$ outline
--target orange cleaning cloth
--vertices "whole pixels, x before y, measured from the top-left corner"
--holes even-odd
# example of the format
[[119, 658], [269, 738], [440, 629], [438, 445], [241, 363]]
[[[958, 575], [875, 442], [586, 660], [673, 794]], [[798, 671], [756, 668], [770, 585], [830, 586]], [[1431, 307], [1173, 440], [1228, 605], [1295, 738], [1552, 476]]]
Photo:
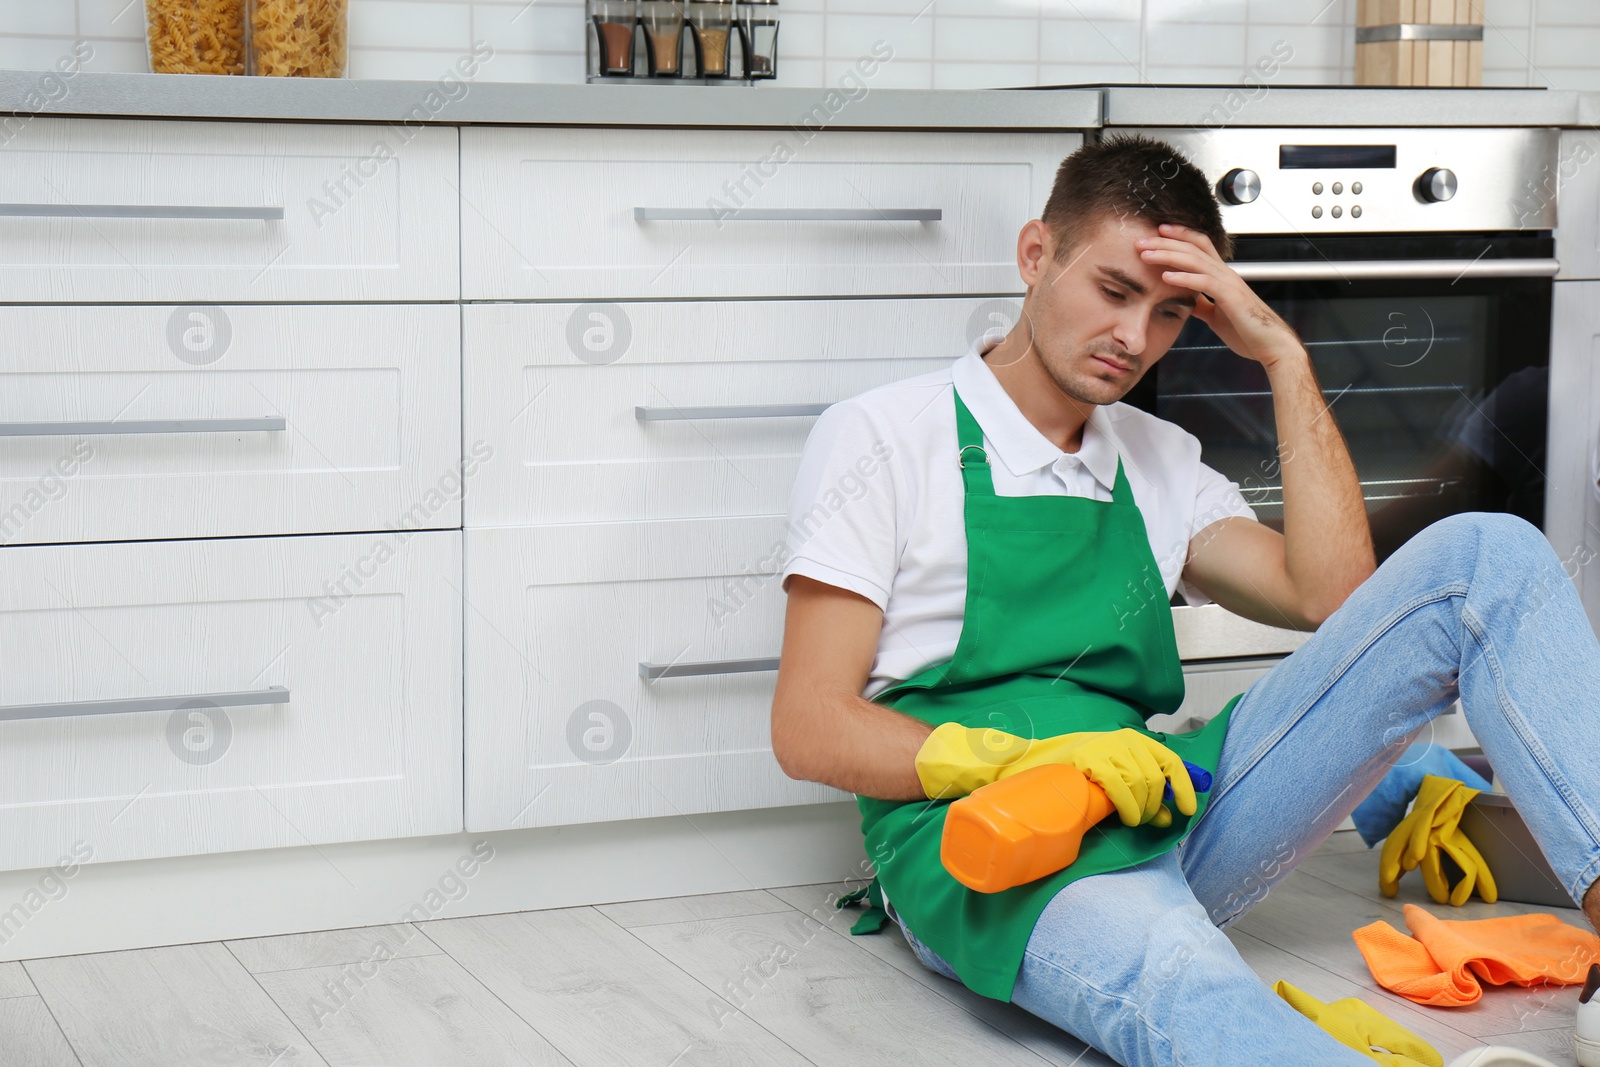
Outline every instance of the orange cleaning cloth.
[[1498, 985], [1582, 984], [1589, 964], [1600, 961], [1600, 937], [1542, 913], [1477, 920], [1441, 920], [1415, 904], [1404, 906], [1405, 921], [1413, 936], [1407, 936], [1383, 920], [1355, 930], [1352, 936], [1379, 985], [1419, 1004], [1450, 1007], [1472, 1004], [1482, 997], [1482, 982]]

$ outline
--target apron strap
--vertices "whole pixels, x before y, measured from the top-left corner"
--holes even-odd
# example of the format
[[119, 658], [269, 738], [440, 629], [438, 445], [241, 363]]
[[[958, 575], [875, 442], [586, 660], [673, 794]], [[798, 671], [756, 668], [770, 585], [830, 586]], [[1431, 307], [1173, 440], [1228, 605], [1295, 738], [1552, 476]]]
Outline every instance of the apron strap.
[[958, 459], [967, 495], [995, 496], [987, 452], [982, 446], [982, 429], [962, 400], [958, 391], [954, 391], [959, 448]]
[[886, 922], [888, 917], [883, 905], [883, 900], [878, 880], [875, 876], [866, 887], [839, 898], [834, 907], [841, 909], [851, 904], [859, 903], [865, 898], [867, 908], [852, 927], [851, 931], [852, 935], [877, 933]]
[[[954, 392], [959, 449], [958, 460], [967, 494], [994, 496], [992, 476], [986, 451], [982, 446], [982, 429], [961, 398], [958, 391]], [[1112, 494], [1113, 502], [1124, 505], [1134, 505], [1135, 501], [1119, 454]]]
[[1126, 505], [1135, 505], [1135, 501], [1131, 491], [1131, 487], [1125, 473], [1121, 457], [1119, 452], [1117, 469], [1115, 477], [1112, 496], [1115, 503]]

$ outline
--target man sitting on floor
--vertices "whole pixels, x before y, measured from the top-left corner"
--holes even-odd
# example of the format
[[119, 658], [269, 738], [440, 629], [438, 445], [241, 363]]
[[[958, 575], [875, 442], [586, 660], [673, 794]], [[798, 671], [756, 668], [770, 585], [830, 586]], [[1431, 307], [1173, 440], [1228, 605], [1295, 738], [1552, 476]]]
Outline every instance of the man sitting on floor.
[[[1227, 265], [1231, 245], [1206, 178], [1165, 144], [1131, 136], [1088, 145], [1064, 160], [1041, 218], [1022, 226], [1016, 256], [1026, 290], [1020, 323], [998, 344], [984, 338], [947, 369], [878, 387], [827, 409], [809, 437], [792, 498], [785, 635], [772, 719], [773, 750], [786, 773], [858, 793], [867, 847], [885, 904], [923, 964], [991, 998], [1013, 1001], [1128, 1065], [1354, 1067], [1372, 1060], [1338, 1042], [1260, 982], [1217, 928], [1237, 919], [1349, 815], [1423, 726], [1456, 701], [1556, 872], [1592, 921], [1600, 918], [1600, 763], [1594, 760], [1600, 647], [1560, 562], [1538, 529], [1514, 516], [1469, 512], [1428, 525], [1376, 569], [1365, 504], [1352, 462], [1297, 334]], [[1180, 428], [1118, 401], [1168, 349], [1193, 315], [1270, 382], [1283, 484], [1283, 533], [1257, 522], [1235, 485], [1202, 462], [1198, 440]], [[938, 847], [947, 804], [983, 782], [1044, 761], [1070, 763], [1107, 791], [1118, 813], [1086, 837], [1079, 859], [1059, 873], [993, 894], [974, 893], [943, 870]], [[1190, 603], [1213, 601], [1246, 618], [1318, 632], [1193, 734], [1151, 733], [1144, 719], [1175, 710], [1185, 694], [1168, 601], [1180, 582]], [[820, 504], [865, 457], [887, 457], [866, 490], [835, 509]], [[1213, 774], [1211, 791], [1197, 794], [1178, 757]]]

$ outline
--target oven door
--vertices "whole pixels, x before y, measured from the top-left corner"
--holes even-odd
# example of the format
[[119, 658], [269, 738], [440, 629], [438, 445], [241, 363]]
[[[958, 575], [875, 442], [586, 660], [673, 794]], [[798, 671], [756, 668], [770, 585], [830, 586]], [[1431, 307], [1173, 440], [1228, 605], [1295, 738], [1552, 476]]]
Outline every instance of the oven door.
[[[1549, 232], [1531, 234], [1380, 235], [1303, 238], [1236, 237], [1234, 267], [1298, 333], [1308, 349], [1330, 409], [1348, 444], [1362, 487], [1380, 562], [1425, 525], [1462, 510], [1509, 512], [1545, 528], [1552, 280], [1557, 267]], [[1173, 346], [1127, 397], [1128, 402], [1185, 428], [1201, 440], [1203, 460], [1238, 484], [1262, 522], [1282, 530], [1283, 497], [1274, 412], [1267, 377], [1259, 364], [1232, 353], [1199, 319], [1191, 319]]]

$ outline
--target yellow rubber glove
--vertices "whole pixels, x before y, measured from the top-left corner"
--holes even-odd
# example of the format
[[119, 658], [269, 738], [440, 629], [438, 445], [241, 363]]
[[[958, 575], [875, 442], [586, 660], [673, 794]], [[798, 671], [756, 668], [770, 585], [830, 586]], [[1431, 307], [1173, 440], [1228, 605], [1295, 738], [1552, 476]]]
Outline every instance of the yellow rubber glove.
[[[1427, 889], [1435, 902], [1459, 907], [1466, 903], [1475, 888], [1486, 903], [1494, 903], [1497, 899], [1497, 886], [1485, 861], [1471, 841], [1459, 828], [1460, 813], [1477, 791], [1464, 788], [1452, 796], [1436, 819], [1420, 865]], [[1454, 888], [1449, 886], [1441, 864], [1442, 855], [1448, 855], [1464, 873]], [[1468, 794], [1457, 802], [1462, 792]]]
[[1124, 825], [1150, 824], [1160, 827], [1171, 825], [1172, 813], [1161, 801], [1166, 783], [1170, 780], [1179, 811], [1190, 816], [1197, 810], [1196, 794], [1187, 770], [1178, 755], [1152, 738], [1131, 729], [1074, 733], [1032, 740], [991, 728], [967, 728], [952, 722], [937, 727], [920, 748], [915, 764], [925, 794], [934, 799], [956, 799], [992, 782], [1050, 762], [1072, 765], [1105, 791]]
[[1274, 991], [1293, 1007], [1342, 1044], [1387, 1067], [1443, 1067], [1443, 1058], [1435, 1048], [1416, 1034], [1386, 1017], [1360, 999], [1350, 998], [1325, 1003], [1281, 980], [1274, 985]]
[[[1431, 898], [1438, 904], [1464, 905], [1475, 887], [1486, 902], [1493, 903], [1497, 898], [1497, 888], [1483, 857], [1458, 827], [1464, 807], [1480, 792], [1456, 780], [1426, 775], [1409, 814], [1385, 841], [1379, 863], [1379, 889], [1389, 898], [1398, 894], [1398, 882], [1403, 873], [1420, 867]], [[1465, 873], [1453, 890], [1448, 886], [1440, 858], [1447, 853]]]

